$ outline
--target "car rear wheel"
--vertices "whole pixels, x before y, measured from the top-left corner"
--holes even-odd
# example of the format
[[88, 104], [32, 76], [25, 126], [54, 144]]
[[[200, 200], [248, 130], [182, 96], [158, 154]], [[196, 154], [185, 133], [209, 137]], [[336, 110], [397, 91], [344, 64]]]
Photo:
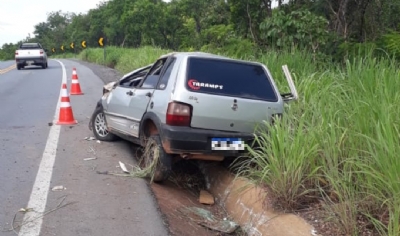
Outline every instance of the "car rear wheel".
[[162, 182], [168, 179], [171, 173], [172, 167], [172, 159], [171, 155], [167, 154], [164, 149], [162, 145], [161, 139], [159, 135], [153, 135], [147, 138], [144, 152], [141, 158], [140, 163], [141, 169], [145, 169], [151, 179], [155, 182]]
[[92, 116], [92, 120], [91, 123], [93, 132], [97, 140], [104, 141], [113, 141], [117, 139], [117, 136], [109, 132], [107, 128], [106, 122], [105, 115], [102, 108], [96, 108]]
[[46, 63], [43, 63], [42, 65], [42, 69], [46, 69]]
[[21, 66], [19, 65], [17, 65], [17, 70], [20, 70], [21, 68]]

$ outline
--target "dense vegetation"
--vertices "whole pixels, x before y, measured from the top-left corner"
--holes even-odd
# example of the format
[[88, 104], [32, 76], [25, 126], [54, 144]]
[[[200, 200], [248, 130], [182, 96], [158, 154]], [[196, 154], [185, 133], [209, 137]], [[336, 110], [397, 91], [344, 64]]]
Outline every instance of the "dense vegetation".
[[[400, 150], [400, 95], [397, 91], [400, 86], [400, 73], [398, 61], [400, 54], [400, 17], [400, 0], [290, 0], [286, 5], [279, 1], [280, 8], [271, 9], [271, 0], [172, 0], [169, 4], [158, 0], [111, 0], [84, 14], [77, 15], [58, 11], [49, 14], [47, 21], [36, 25], [34, 38], [27, 38], [22, 41], [39, 41], [49, 49], [53, 47], [57, 49], [56, 57], [70, 57], [74, 51], [68, 49], [60, 55], [60, 45], [79, 44], [83, 40], [87, 41], [88, 49], [83, 50], [79, 46], [75, 49], [80, 59], [111, 66], [125, 73], [153, 61], [161, 54], [174, 50], [196, 50], [209, 51], [233, 57], [259, 61], [265, 63], [270, 69], [281, 88], [285, 89], [281, 65], [287, 64], [293, 74], [301, 99], [287, 107], [287, 113], [280, 122], [272, 127], [266, 124], [258, 128], [268, 129], [269, 133], [258, 140], [263, 148], [259, 150], [251, 150], [252, 159], [241, 165], [240, 173], [266, 184], [275, 195], [278, 204], [286, 209], [296, 210], [311, 206], [320, 207], [328, 212], [329, 220], [337, 224], [336, 230], [344, 235], [362, 235], [368, 232], [381, 235], [400, 235], [400, 160], [397, 156]], [[20, 43], [3, 45], [0, 54], [0, 59], [12, 59], [16, 45]], [[106, 61], [102, 49], [96, 49], [98, 38], [106, 37]]]
[[[41, 22], [35, 26], [34, 37], [28, 37], [15, 44], [11, 43], [2, 45], [0, 52], [0, 59], [13, 59], [15, 47], [24, 41], [39, 41], [49, 50], [54, 47], [59, 54], [61, 45], [65, 45], [65, 52], [72, 51], [69, 47], [71, 41], [75, 43], [77, 52], [81, 51], [80, 42], [85, 39], [89, 47], [96, 47], [99, 37], [105, 37], [107, 45], [126, 47], [136, 47], [148, 45], [177, 50], [211, 50], [237, 55], [256, 55], [272, 48], [283, 49], [294, 46], [312, 51], [316, 58], [340, 60], [350, 52], [364, 50], [365, 45], [377, 47], [398, 55], [400, 51], [400, 34], [395, 30], [399, 30], [400, 19], [397, 15], [400, 11], [400, 0], [394, 0], [245, 0], [173, 0], [168, 3], [161, 0], [112, 0], [100, 4], [86, 14], [65, 13], [61, 11], [49, 13], [46, 22]], [[273, 10], [272, 5], [281, 5]]]

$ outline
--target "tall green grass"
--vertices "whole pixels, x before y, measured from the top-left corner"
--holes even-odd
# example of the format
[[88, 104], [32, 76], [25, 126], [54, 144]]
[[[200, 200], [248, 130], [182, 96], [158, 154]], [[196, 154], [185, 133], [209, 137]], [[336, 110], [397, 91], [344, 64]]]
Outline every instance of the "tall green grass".
[[135, 49], [131, 49], [116, 47], [106, 47], [105, 61], [104, 58], [104, 50], [96, 48], [90, 48], [83, 51], [79, 54], [79, 58], [83, 60], [99, 64], [108, 66], [116, 69], [123, 73], [127, 73], [135, 69], [149, 64], [154, 62], [157, 58], [166, 53], [170, 52], [170, 51], [158, 48], [148, 47], [149, 46]]
[[[318, 200], [323, 200], [325, 209], [335, 215], [334, 219], [346, 235], [358, 235], [367, 227], [373, 227], [380, 235], [399, 236], [400, 224], [400, 95], [400, 72], [398, 64], [389, 59], [376, 59], [370, 54], [346, 61], [345, 66], [325, 65], [316, 65], [310, 53], [293, 50], [285, 52], [270, 51], [259, 56], [244, 57], [240, 59], [257, 60], [267, 65], [282, 92], [288, 89], [281, 66], [287, 64], [293, 76], [300, 96], [299, 100], [288, 105], [283, 118], [274, 125], [262, 124], [258, 127], [262, 134], [256, 140], [262, 148], [249, 150], [251, 157], [240, 163], [240, 174], [247, 176], [269, 186], [281, 207], [294, 210], [302, 208]], [[141, 66], [149, 64], [169, 51], [150, 47], [131, 49], [107, 47], [107, 61], [103, 61], [103, 49], [88, 49], [79, 54], [82, 59], [101, 64], [114, 64], [115, 68], [125, 73]], [[360, 219], [364, 219], [369, 225], [360, 225]]]
[[56, 58], [54, 59], [60, 58], [64, 58], [62, 59], [69, 58], [75, 58], [79, 55], [69, 52], [61, 54], [50, 55], [49, 57], [52, 58]]
[[[316, 198], [325, 200], [327, 210], [335, 213], [336, 219], [346, 235], [358, 235], [363, 226], [359, 225], [359, 219], [367, 219], [381, 235], [399, 235], [400, 203], [400, 129], [400, 95], [398, 91], [400, 84], [400, 70], [396, 63], [388, 59], [378, 59], [368, 56], [347, 61], [345, 68], [335, 67], [317, 73], [310, 64], [311, 58], [303, 54], [303, 60], [293, 57], [287, 57], [285, 62], [301, 74], [295, 77], [299, 93], [301, 97], [299, 101], [290, 105], [283, 119], [276, 125], [265, 124], [258, 129], [269, 130], [256, 140], [263, 148], [249, 150], [253, 158], [246, 163], [248, 168], [241, 172], [267, 184], [275, 194], [282, 205], [296, 210]], [[268, 64], [269, 59], [261, 58], [264, 63]]]

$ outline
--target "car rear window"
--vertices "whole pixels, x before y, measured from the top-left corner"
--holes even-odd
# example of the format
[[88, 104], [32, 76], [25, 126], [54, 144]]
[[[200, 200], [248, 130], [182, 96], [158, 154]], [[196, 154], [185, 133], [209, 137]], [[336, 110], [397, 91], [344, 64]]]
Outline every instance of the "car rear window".
[[31, 43], [33, 44], [22, 44], [20, 47], [20, 49], [38, 49], [41, 47], [37, 44]]
[[193, 57], [188, 59], [188, 70], [186, 86], [189, 91], [236, 97], [261, 100], [276, 102], [278, 100], [273, 87], [265, 71], [262, 66], [258, 65], [214, 59], [196, 58]]

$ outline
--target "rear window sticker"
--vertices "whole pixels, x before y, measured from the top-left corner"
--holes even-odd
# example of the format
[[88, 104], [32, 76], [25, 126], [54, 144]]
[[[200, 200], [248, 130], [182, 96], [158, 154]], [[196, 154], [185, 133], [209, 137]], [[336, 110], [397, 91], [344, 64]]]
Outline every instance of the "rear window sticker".
[[191, 89], [196, 90], [198, 90], [203, 87], [204, 88], [209, 88], [218, 89], [222, 90], [223, 89], [223, 85], [222, 85], [207, 83], [198, 82], [198, 81], [194, 79], [190, 79], [189, 81], [188, 79], [188, 85]]

